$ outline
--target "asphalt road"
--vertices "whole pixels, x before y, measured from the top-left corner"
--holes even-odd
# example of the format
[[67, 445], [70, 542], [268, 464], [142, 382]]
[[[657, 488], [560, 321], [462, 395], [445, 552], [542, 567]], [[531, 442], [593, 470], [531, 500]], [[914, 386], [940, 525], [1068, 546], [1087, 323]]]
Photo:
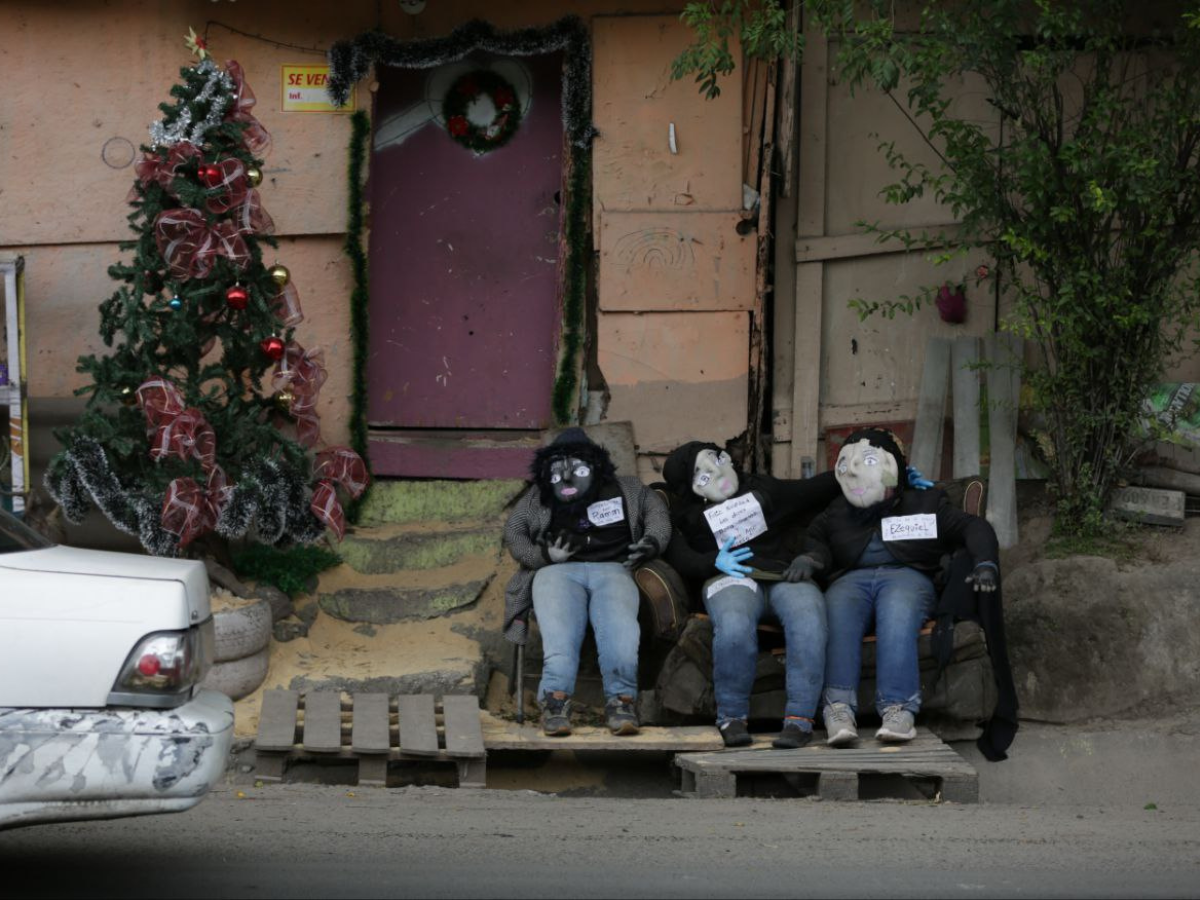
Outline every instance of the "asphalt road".
[[0, 897], [521, 897], [1140, 897], [1195, 897], [1200, 894], [1200, 812], [1192, 805], [1161, 803], [1161, 809], [942, 804], [914, 801], [834, 803], [815, 800], [722, 800], [575, 798], [515, 791], [415, 787], [380, 789], [294, 784], [223, 786], [186, 814], [110, 821], [45, 825], [0, 832]]

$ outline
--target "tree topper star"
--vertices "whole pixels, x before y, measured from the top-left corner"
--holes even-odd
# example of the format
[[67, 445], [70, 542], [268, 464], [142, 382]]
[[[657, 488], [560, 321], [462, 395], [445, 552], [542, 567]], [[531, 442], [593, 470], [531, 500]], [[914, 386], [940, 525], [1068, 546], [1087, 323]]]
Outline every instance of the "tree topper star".
[[207, 43], [205, 39], [197, 35], [190, 26], [188, 33], [185, 37], [185, 44], [192, 53], [196, 55], [202, 61], [208, 57]]

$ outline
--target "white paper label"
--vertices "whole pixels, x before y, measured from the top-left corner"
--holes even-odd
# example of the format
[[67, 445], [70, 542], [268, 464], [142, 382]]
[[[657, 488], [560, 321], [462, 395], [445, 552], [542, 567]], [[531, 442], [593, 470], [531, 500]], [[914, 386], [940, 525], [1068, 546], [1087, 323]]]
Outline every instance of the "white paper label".
[[742, 585], [757, 591], [757, 584], [754, 579], [746, 577], [726, 576], [712, 582], [708, 587], [706, 593], [706, 599], [709, 599], [719, 592], [731, 586]]
[[881, 520], [882, 536], [883, 541], [903, 540], [937, 539], [937, 520], [935, 514], [917, 514], [907, 516], [889, 517]]
[[767, 531], [767, 525], [760, 503], [751, 492], [743, 496], [728, 500], [710, 509], [706, 510], [704, 514], [720, 548], [732, 537], [734, 547], [742, 545]]
[[593, 503], [587, 509], [588, 520], [597, 527], [602, 527], [623, 521], [625, 519], [622, 499], [618, 497]]

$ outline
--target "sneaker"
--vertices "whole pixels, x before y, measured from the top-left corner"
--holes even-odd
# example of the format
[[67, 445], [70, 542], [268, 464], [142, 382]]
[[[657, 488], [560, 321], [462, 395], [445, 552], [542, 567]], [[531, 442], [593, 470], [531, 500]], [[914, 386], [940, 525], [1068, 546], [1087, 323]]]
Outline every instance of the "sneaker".
[[841, 746], [855, 742], [858, 738], [855, 715], [848, 703], [831, 703], [825, 707], [823, 715], [825, 727], [828, 735], [826, 743], [830, 746]]
[[634, 697], [623, 695], [608, 700], [606, 704], [606, 710], [607, 726], [613, 735], [634, 735], [639, 733], [640, 727], [634, 704]]
[[898, 705], [885, 708], [882, 712], [882, 724], [875, 736], [877, 740], [889, 742], [904, 742], [912, 740], [916, 736], [916, 732], [913, 714]]
[[570, 721], [570, 697], [565, 695], [560, 698], [547, 693], [542, 699], [542, 725], [543, 733], [548, 736], [563, 736], [570, 735], [572, 731]]
[[744, 747], [749, 746], [753, 743], [753, 739], [747, 728], [746, 723], [740, 719], [731, 719], [717, 725], [720, 732], [726, 748]]
[[779, 735], [772, 743], [773, 747], [779, 749], [799, 749], [808, 745], [813, 737], [810, 724], [808, 728], [803, 728], [799, 722], [792, 720], [785, 720], [784, 726]]

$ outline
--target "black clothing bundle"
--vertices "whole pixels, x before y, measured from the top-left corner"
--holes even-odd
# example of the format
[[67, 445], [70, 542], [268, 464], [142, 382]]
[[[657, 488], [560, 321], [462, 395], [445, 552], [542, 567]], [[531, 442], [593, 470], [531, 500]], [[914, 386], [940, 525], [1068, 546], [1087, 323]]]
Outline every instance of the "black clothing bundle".
[[[739, 490], [733, 499], [752, 492], [759, 501], [768, 530], [742, 545], [750, 548], [754, 555], [745, 563], [758, 570], [781, 573], [790, 565], [793, 555], [785, 544], [785, 528], [805, 515], [824, 508], [833, 498], [841, 496], [841, 490], [832, 471], [807, 479], [785, 480], [766, 475], [739, 476]], [[714, 506], [693, 494], [676, 494], [671, 501], [672, 521], [676, 528], [665, 558], [686, 578], [705, 579], [717, 574], [715, 563], [719, 547], [704, 512]]]

